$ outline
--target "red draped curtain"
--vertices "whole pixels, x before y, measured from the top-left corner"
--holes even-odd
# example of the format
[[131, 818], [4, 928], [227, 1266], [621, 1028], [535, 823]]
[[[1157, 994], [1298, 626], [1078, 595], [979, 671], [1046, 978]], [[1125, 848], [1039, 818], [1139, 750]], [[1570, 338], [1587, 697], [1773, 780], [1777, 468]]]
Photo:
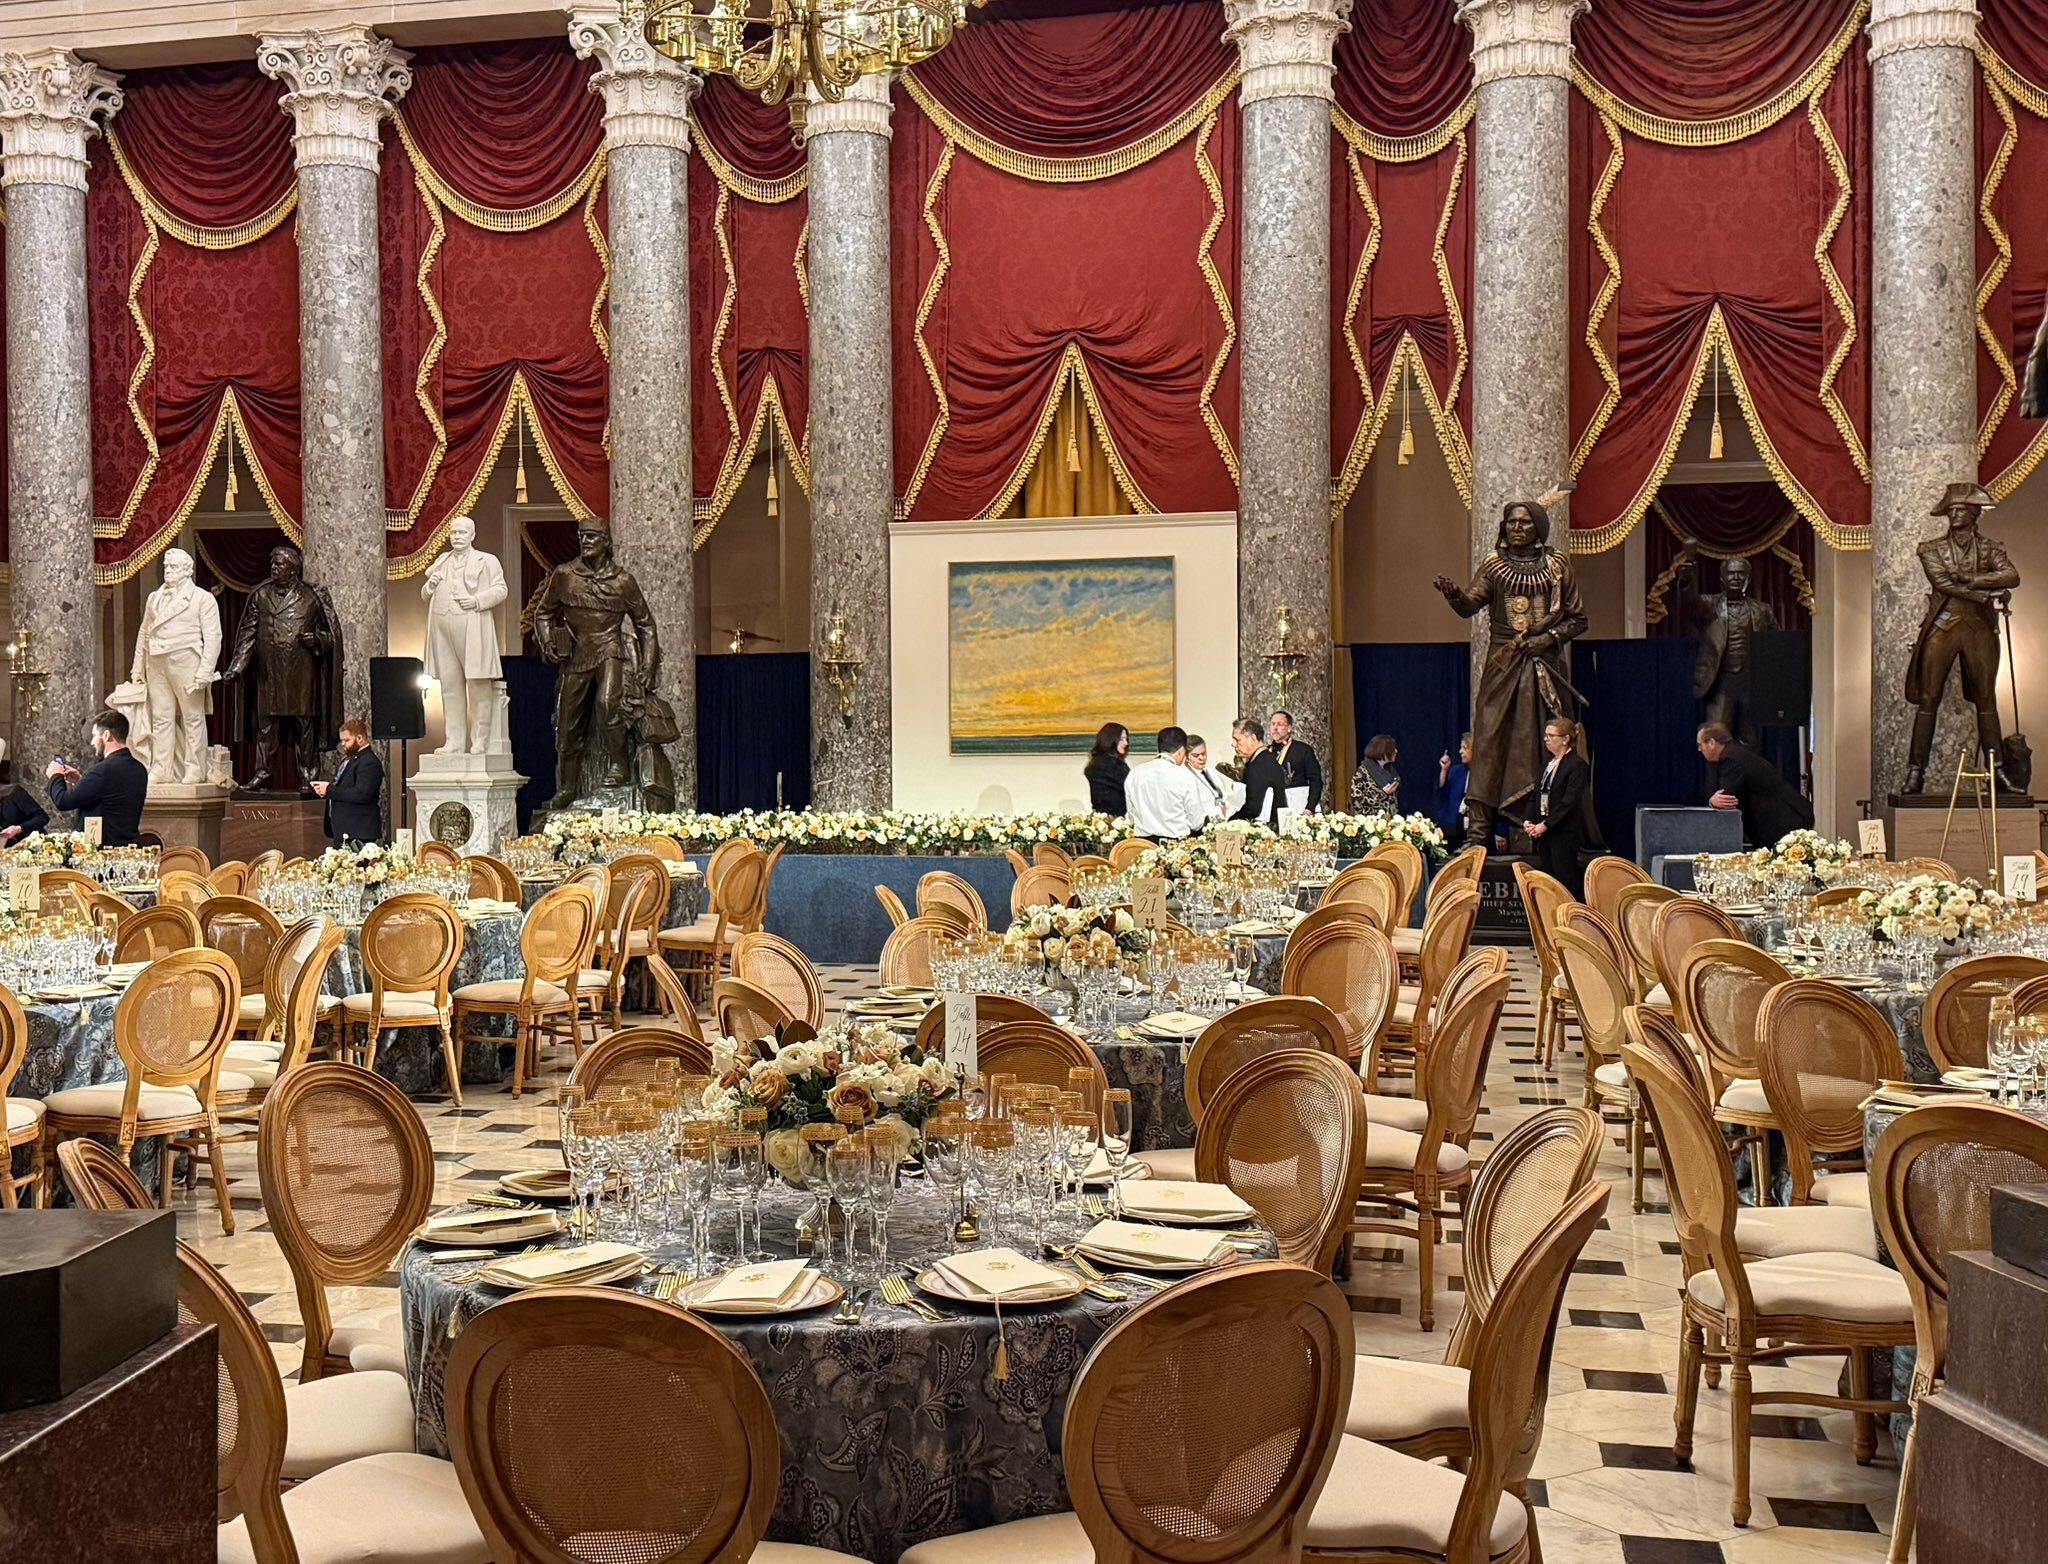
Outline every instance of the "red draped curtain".
[[1332, 209], [1332, 443], [1335, 499], [1342, 506], [1356, 489], [1384, 431], [1397, 419], [1405, 443], [1417, 414], [1431, 421], [1460, 495], [1471, 501], [1469, 300], [1471, 291], [1470, 38], [1451, 7], [1434, 0], [1382, 0], [1360, 10], [1336, 47]]
[[1579, 328], [1570, 370], [1574, 547], [1584, 551], [1618, 544], [1656, 497], [1700, 389], [1713, 374], [1739, 403], [1764, 461], [1792, 506], [1832, 543], [1858, 547], [1868, 521], [1868, 70], [1861, 39], [1866, 0], [1699, 0], [1680, 8], [1661, 0], [1607, 0], [1574, 23], [1571, 309]]
[[919, 520], [998, 515], [1020, 489], [1073, 383], [1132, 509], [1148, 513], [1235, 508], [1238, 118], [1230, 108], [1236, 70], [1220, 4], [1206, 3], [975, 23], [932, 59], [908, 72], [897, 92], [891, 158], [895, 469], [900, 514]]
[[300, 427], [297, 250], [289, 219], [296, 203], [291, 120], [279, 107], [280, 87], [247, 63], [133, 71], [124, 78], [125, 108], [93, 148], [87, 202], [88, 316], [96, 575], [106, 584], [137, 573], [177, 535], [217, 464], [238, 448], [259, 492], [245, 495], [231, 473], [229, 503], [263, 514], [296, 538], [300, 505]]
[[414, 80], [388, 131], [379, 190], [389, 556], [394, 577], [423, 570], [443, 541], [449, 521], [473, 505], [508, 442], [577, 516], [606, 510], [608, 494], [606, 284], [601, 101], [588, 89], [593, 68], [557, 40], [525, 40], [418, 50], [411, 60]]
[[1719, 592], [1721, 562], [1738, 556], [1748, 558], [1752, 567], [1751, 595], [1772, 609], [1782, 629], [1810, 629], [1813, 607], [1814, 534], [1780, 490], [1768, 482], [1666, 486], [1652, 503], [1646, 522], [1646, 563], [1650, 581], [1646, 618], [1652, 635], [1692, 633], [1677, 612], [1672, 588], [1683, 543], [1688, 537], [1696, 543], [1698, 591]]
[[803, 250], [808, 224], [807, 161], [792, 136], [788, 105], [767, 105], [726, 78], [710, 77], [694, 106], [696, 156], [690, 160], [691, 375], [696, 539], [700, 545], [731, 503], [764, 440], [772, 441], [777, 464], [807, 490], [808, 321]]
[[2048, 450], [2048, 422], [2020, 418], [2017, 386], [2048, 299], [2048, 213], [2044, 213], [2041, 193], [2048, 188], [2048, 6], [2041, 0], [1981, 0], [1976, 123], [1980, 188], [1977, 235], [1978, 293], [1978, 383], [1980, 480], [2003, 500], [2032, 473]]

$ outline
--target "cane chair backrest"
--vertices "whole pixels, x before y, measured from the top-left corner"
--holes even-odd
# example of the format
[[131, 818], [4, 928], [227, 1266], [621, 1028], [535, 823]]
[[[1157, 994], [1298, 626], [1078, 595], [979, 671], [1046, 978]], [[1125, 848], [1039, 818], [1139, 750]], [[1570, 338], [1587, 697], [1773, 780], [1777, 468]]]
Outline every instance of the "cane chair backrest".
[[1233, 1007], [1202, 1030], [1188, 1055], [1184, 1069], [1185, 1098], [1191, 1118], [1200, 1129], [1206, 1105], [1227, 1080], [1255, 1059], [1287, 1050], [1325, 1052], [1340, 1060], [1347, 1059], [1342, 1021], [1323, 1002], [1309, 997], [1276, 996]]
[[910, 915], [900, 898], [889, 886], [878, 885], [874, 887], [875, 895], [890, 919], [892, 928], [899, 928], [909, 919]]
[[1738, 1201], [1734, 1169], [1707, 1099], [1698, 1092], [1695, 1081], [1677, 1070], [1660, 1051], [1632, 1041], [1624, 1047], [1623, 1060], [1642, 1097], [1654, 1130], [1686, 1276], [1712, 1268], [1722, 1284], [1726, 1314], [1754, 1314], [1748, 1281], [1733, 1231]]
[[1742, 940], [1711, 938], [1686, 953], [1678, 968], [1678, 987], [1670, 991], [1680, 1028], [1699, 1043], [1712, 1069], [1720, 1079], [1756, 1078], [1760, 1072], [1757, 1042], [1757, 1016], [1767, 991], [1792, 977], [1785, 967], [1765, 952]]
[[1020, 872], [1013, 884], [1011, 896], [1011, 914], [1013, 919], [1021, 917], [1026, 910], [1035, 906], [1067, 906], [1072, 897], [1071, 883], [1066, 875], [1052, 869], [1031, 867]]
[[1559, 909], [1553, 931], [1568, 929], [1581, 934], [1600, 946], [1617, 968], [1625, 974], [1631, 972], [1632, 966], [1627, 950], [1615, 928], [1589, 906], [1575, 903]]
[[1457, 851], [1440, 867], [1430, 882], [1430, 895], [1437, 893], [1439, 886], [1447, 884], [1478, 884], [1483, 874], [1487, 852], [1484, 846], [1475, 844]]
[[1615, 965], [1611, 953], [1581, 931], [1563, 927], [1554, 935], [1559, 961], [1580, 1022], [1589, 1073], [1599, 1065], [1618, 1059], [1625, 1036], [1622, 1012], [1637, 1000], [1632, 978]]
[[609, 1086], [632, 1086], [653, 1084], [661, 1060], [679, 1060], [684, 1075], [712, 1075], [713, 1071], [710, 1050], [701, 1039], [670, 1026], [644, 1025], [619, 1029], [590, 1047], [571, 1069], [570, 1084], [584, 1086], [593, 1099]]
[[749, 1043], [766, 1039], [772, 1042], [781, 1031], [798, 1018], [775, 994], [741, 979], [721, 977], [714, 986], [713, 1011], [716, 1025], [722, 1036]]
[[206, 877], [213, 895], [247, 895], [250, 883], [249, 863], [241, 860], [228, 860], [216, 866]]
[[153, 907], [139, 910], [123, 921], [116, 935], [114, 958], [116, 964], [149, 961], [178, 950], [200, 948], [204, 939], [195, 907], [173, 903], [160, 903]]
[[1665, 984], [1667, 995], [1676, 997], [1675, 979], [1680, 979], [1687, 957], [1694, 948], [1710, 940], [1740, 941], [1740, 931], [1733, 919], [1716, 906], [1697, 896], [1680, 895], [1657, 907], [1652, 919], [1652, 948], [1657, 980]]
[[[976, 1038], [984, 1036], [996, 1027], [1015, 1021], [1051, 1022], [1052, 1018], [1028, 1002], [1008, 995], [980, 994], [975, 996]], [[929, 1056], [943, 1051], [947, 1004], [941, 999], [928, 1009], [918, 1025], [915, 1042], [919, 1050]]]
[[931, 957], [934, 944], [938, 940], [959, 937], [960, 929], [940, 919], [920, 916], [906, 920], [892, 931], [884, 945], [880, 957], [880, 979], [884, 985], [927, 986], [932, 985]]
[[1289, 1049], [1256, 1057], [1227, 1078], [1208, 1102], [1196, 1133], [1197, 1178], [1225, 1184], [1251, 1205], [1275, 1235], [1280, 1259], [1326, 1274], [1344, 1240], [1365, 1171], [1367, 1117], [1356, 1073], [1335, 1053], [1309, 1049]]
[[715, 896], [731, 866], [741, 858], [759, 850], [751, 840], [743, 837], [735, 837], [720, 843], [708, 857], [705, 870], [707, 892]]
[[25, 1011], [11, 989], [0, 983], [0, 1101], [4, 1101], [25, 1061], [29, 1037], [29, 1025]]
[[1931, 856], [1916, 856], [1901, 860], [1898, 866], [1901, 871], [1912, 876], [1926, 875], [1942, 880], [1953, 881], [1957, 879], [1956, 871], [1947, 861]]
[[1234, 1564], [1289, 1564], [1300, 1557], [1305, 1529], [1336, 1455], [1354, 1369], [1353, 1331], [1344, 1297], [1328, 1276], [1277, 1262], [1254, 1262], [1202, 1275], [1155, 1294], [1111, 1327], [1085, 1362], [1068, 1402], [1062, 1437], [1067, 1488], [1094, 1557], [1173, 1564], [1227, 1559]]
[[733, 975], [773, 995], [792, 1016], [817, 1030], [824, 1025], [825, 1006], [819, 977], [812, 963], [795, 944], [779, 936], [756, 930], [742, 935], [735, 945], [732, 964]]
[[984, 903], [975, 888], [962, 877], [949, 871], [933, 870], [921, 876], [916, 887], [916, 899], [919, 915], [930, 915], [935, 907], [951, 907], [966, 915], [970, 927], [984, 932], [988, 927], [988, 916]]
[[447, 899], [431, 893], [402, 893], [380, 902], [364, 921], [359, 942], [364, 966], [370, 978], [374, 1005], [380, 1014], [386, 993], [431, 993], [437, 1005], [446, 1006], [448, 983], [464, 947], [464, 930], [460, 919]]
[[678, 1308], [648, 1297], [602, 1288], [564, 1288], [520, 1294], [479, 1314], [454, 1342], [445, 1377], [450, 1455], [493, 1558], [509, 1564], [717, 1564], [751, 1558], [775, 1508], [782, 1449], [770, 1397], [746, 1353], [718, 1330]]
[[284, 929], [276, 914], [260, 902], [241, 896], [215, 896], [198, 910], [205, 945], [226, 955], [234, 963], [244, 994], [261, 993], [271, 953]]
[[156, 1208], [156, 1197], [143, 1186], [126, 1159], [90, 1136], [77, 1136], [61, 1141], [55, 1150], [59, 1168], [79, 1207], [99, 1211], [148, 1211]]
[[1119, 841], [1110, 848], [1108, 855], [1113, 871], [1120, 873], [1129, 870], [1144, 853], [1157, 845], [1153, 840], [1134, 835]]
[[690, 1036], [702, 1039], [702, 1026], [697, 1016], [695, 1002], [677, 972], [661, 952], [651, 953], [644, 966], [656, 992], [657, 1011], [664, 1019], [664, 1024], [680, 1029]]
[[87, 912], [89, 920], [99, 928], [111, 935], [116, 933], [124, 920], [140, 910], [123, 896], [104, 889], [96, 889], [89, 898]]
[[1557, 971], [1550, 938], [1560, 911], [1578, 902], [1568, 887], [1556, 878], [1517, 860], [1512, 869], [1523, 904], [1533, 946], [1546, 979]]
[[535, 982], [545, 982], [573, 990], [577, 974], [588, 967], [600, 921], [601, 893], [588, 886], [564, 884], [539, 897], [528, 911], [521, 929], [520, 942], [528, 993]]
[[1399, 965], [1389, 937], [1377, 928], [1357, 919], [1341, 919], [1319, 927], [1310, 928], [1306, 920], [1288, 939], [1282, 962], [1281, 995], [1318, 1000], [1336, 1015], [1343, 1029], [1345, 1058], [1355, 1065], [1384, 1031], [1399, 999]]
[[114, 1019], [115, 1043], [127, 1071], [124, 1116], [131, 1116], [139, 1101], [140, 1085], [194, 1085], [202, 1099], [210, 1103], [220, 1063], [238, 1019], [240, 987], [232, 962], [219, 952], [201, 949], [176, 952], [145, 967], [118, 999]]
[[346, 930], [316, 914], [295, 923], [276, 944], [266, 976], [265, 990], [267, 1018], [283, 1048], [278, 1061], [278, 1076], [306, 1062], [315, 1043], [325, 975], [329, 965], [346, 940]]
[[1618, 933], [1631, 961], [1630, 975], [1639, 993], [1648, 994], [1652, 988], [1664, 983], [1664, 975], [1659, 965], [1653, 922], [1664, 904], [1677, 899], [1680, 893], [1670, 887], [1644, 881], [1620, 885], [1612, 897], [1614, 911], [1609, 921]]
[[1822, 979], [1794, 979], [1768, 991], [1758, 1013], [1759, 1061], [1764, 1092], [1786, 1141], [1795, 1202], [1804, 1202], [1811, 1194], [1814, 1155], [1860, 1151], [1864, 1143], [1863, 1102], [1882, 1080], [1902, 1080], [1905, 1071], [1897, 1039], [1887, 1018], [1863, 997]]
[[1420, 976], [1421, 999], [1418, 1004], [1418, 1015], [1425, 1014], [1445, 979], [1465, 956], [1478, 913], [1481, 894], [1473, 887], [1463, 887], [1445, 894], [1425, 919], [1421, 937]]
[[1108, 1084], [1103, 1064], [1083, 1040], [1051, 1021], [1022, 1020], [1002, 1023], [981, 1034], [978, 1041], [978, 1065], [984, 1076], [1001, 1073], [1013, 1074], [1019, 1083], [1056, 1086], [1065, 1091], [1070, 1087], [1070, 1070], [1090, 1069], [1094, 1083], [1088, 1095], [1096, 1103]]
[[249, 861], [249, 882], [252, 887], [263, 877], [275, 874], [285, 862], [285, 854], [282, 849], [272, 848], [259, 853]]
[[1967, 958], [1948, 968], [1932, 985], [1922, 1010], [1922, 1033], [1932, 1060], [1941, 1073], [1967, 1066], [1986, 1067], [1991, 1002], [2002, 996], [2011, 996], [2024, 982], [2048, 976], [2048, 960], [2017, 954], [1994, 954]]
[[1340, 906], [1355, 910], [1383, 932], [1389, 932], [1404, 921], [1405, 904], [1401, 900], [1401, 877], [1397, 867], [1388, 861], [1367, 859], [1347, 867], [1336, 876], [1318, 899], [1317, 910]]
[[419, 863], [459, 867], [463, 857], [457, 849], [444, 842], [430, 839], [417, 845], [415, 857]]
[[490, 854], [472, 854], [462, 860], [469, 877], [469, 892], [472, 897], [509, 902], [516, 907], [521, 903], [522, 895], [516, 872], [503, 860]]
[[1470, 987], [1493, 977], [1506, 974], [1509, 969], [1509, 953], [1504, 947], [1488, 946], [1471, 949], [1446, 978], [1435, 994], [1434, 1007], [1437, 1018], [1447, 1014], [1452, 1006], [1460, 1002]]
[[1035, 866], [1053, 869], [1063, 874], [1071, 874], [1074, 861], [1064, 848], [1052, 843], [1039, 843], [1034, 845], [1031, 855], [1032, 862]]
[[650, 854], [666, 862], [687, 862], [687, 854], [681, 842], [672, 837], [663, 835], [641, 835], [627, 838], [626, 843], [633, 851]]
[[75, 870], [53, 868], [42, 870], [37, 878], [42, 911], [48, 914], [87, 919], [90, 915], [91, 898], [99, 891], [98, 881]]
[[160, 849], [158, 857], [158, 876], [173, 870], [195, 873], [203, 878], [211, 871], [212, 866], [205, 852], [195, 846], [173, 846]]
[[1623, 1021], [1628, 1043], [1653, 1051], [1680, 1077], [1690, 1083], [1700, 1102], [1711, 1104], [1713, 1097], [1713, 1087], [1705, 1062], [1688, 1042], [1671, 1012], [1633, 1004], [1624, 1013]]
[[608, 866], [602, 864], [590, 864], [577, 868], [566, 875], [561, 883], [568, 886], [578, 886], [588, 888], [596, 894], [601, 909], [609, 895], [610, 879]]
[[1003, 855], [1013, 870], [1013, 876], [1020, 876], [1031, 867], [1031, 860], [1016, 848], [1004, 848]]
[[1812, 906], [1817, 909], [1855, 901], [1860, 897], [1864, 888], [1859, 885], [1836, 885], [1827, 887], [1815, 892], [1811, 900]]
[[744, 931], [759, 927], [764, 915], [769, 858], [757, 851], [749, 851], [730, 860], [721, 878], [711, 892], [711, 909], [723, 919], [727, 928]]
[[248, 1305], [219, 1272], [186, 1243], [177, 1245], [179, 1324], [214, 1326], [217, 1357], [216, 1459], [217, 1515], [222, 1522], [244, 1516], [256, 1564], [297, 1564], [298, 1557], [279, 1494], [288, 1425], [283, 1388], [271, 1351]]
[[[1113, 872], [1114, 867], [1108, 857], [1100, 854], [1090, 853], [1075, 856], [1070, 859], [1063, 858], [1058, 864], [1046, 859], [1038, 859], [1036, 867], [1056, 867], [1069, 876], [1083, 871], [1107, 873]], [[1037, 851], [1044, 852], [1042, 847]]]
[[1457, 1006], [1445, 1012], [1434, 1029], [1425, 1059], [1424, 1080], [1428, 1114], [1417, 1165], [1433, 1168], [1441, 1144], [1469, 1145], [1479, 1111], [1486, 1070], [1500, 1014], [1510, 989], [1511, 978], [1505, 973], [1469, 987]]
[[1401, 897], [1395, 919], [1396, 926], [1405, 926], [1416, 897], [1421, 890], [1426, 870], [1421, 850], [1410, 842], [1390, 839], [1372, 847], [1362, 861], [1387, 863], [1395, 869], [1401, 888]]
[[630, 927], [646, 933], [650, 939], [665, 921], [672, 883], [664, 861], [648, 853], [634, 852], [614, 858], [608, 866], [609, 873], [603, 923], [608, 931], [618, 924], [622, 914], [628, 911], [627, 901], [637, 890], [640, 900], [631, 907]]
[[1609, 854], [1596, 857], [1587, 864], [1584, 873], [1585, 901], [1611, 924], [1618, 924], [1618, 894], [1627, 885], [1650, 883], [1650, 876], [1632, 860]]
[[184, 905], [196, 909], [215, 894], [210, 878], [199, 873], [175, 869], [162, 869], [159, 873], [157, 906]]

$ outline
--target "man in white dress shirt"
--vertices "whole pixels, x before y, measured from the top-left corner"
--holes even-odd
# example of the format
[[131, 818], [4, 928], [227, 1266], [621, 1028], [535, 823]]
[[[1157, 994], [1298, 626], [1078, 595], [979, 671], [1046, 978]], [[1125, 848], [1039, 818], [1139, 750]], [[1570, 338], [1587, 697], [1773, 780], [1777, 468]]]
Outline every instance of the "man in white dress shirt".
[[208, 753], [206, 722], [221, 649], [221, 619], [215, 596], [193, 583], [193, 556], [173, 547], [163, 553], [164, 583], [147, 599], [136, 641], [130, 680], [142, 683], [146, 692], [151, 749], [150, 775], [155, 781], [198, 784], [206, 780]]
[[1160, 729], [1157, 740], [1158, 758], [1131, 770], [1125, 785], [1127, 811], [1135, 832], [1158, 841], [1179, 839], [1201, 830], [1208, 816], [1209, 792], [1186, 768], [1187, 734], [1179, 726]]

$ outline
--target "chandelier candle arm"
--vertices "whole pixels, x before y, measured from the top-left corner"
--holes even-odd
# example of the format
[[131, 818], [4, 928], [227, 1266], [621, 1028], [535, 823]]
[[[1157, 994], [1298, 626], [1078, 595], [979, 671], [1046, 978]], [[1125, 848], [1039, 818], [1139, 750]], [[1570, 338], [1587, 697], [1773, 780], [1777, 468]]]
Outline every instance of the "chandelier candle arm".
[[945, 46], [968, 18], [968, 0], [619, 0], [619, 24], [642, 33], [652, 47], [670, 59], [702, 73], [727, 75], [767, 103], [801, 103], [805, 86], [825, 101], [836, 102], [863, 77], [885, 74], [928, 58]]

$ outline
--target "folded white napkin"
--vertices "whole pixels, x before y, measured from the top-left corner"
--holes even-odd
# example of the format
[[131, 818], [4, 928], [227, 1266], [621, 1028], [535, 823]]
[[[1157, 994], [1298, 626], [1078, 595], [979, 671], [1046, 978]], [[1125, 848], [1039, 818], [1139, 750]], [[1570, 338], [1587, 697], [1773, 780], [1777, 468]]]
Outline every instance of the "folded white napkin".
[[1210, 1019], [1187, 1012], [1173, 1011], [1151, 1017], [1140, 1023], [1137, 1029], [1160, 1036], [1177, 1038], [1197, 1035], [1210, 1024]]
[[1278, 934], [1285, 931], [1277, 925], [1263, 920], [1249, 919], [1232, 923], [1226, 927], [1226, 932], [1232, 935], [1244, 935], [1257, 936]]
[[1081, 1241], [1081, 1248], [1119, 1261], [1143, 1266], [1149, 1263], [1186, 1264], [1216, 1264], [1233, 1254], [1231, 1247], [1211, 1233], [1113, 1220], [1100, 1221]]
[[806, 1292], [810, 1284], [811, 1269], [802, 1258], [734, 1268], [696, 1300], [701, 1303], [783, 1304]]
[[501, 1260], [484, 1267], [485, 1279], [502, 1279], [523, 1284], [563, 1283], [619, 1267], [630, 1258], [638, 1259], [638, 1252], [628, 1245], [612, 1241], [544, 1250], [535, 1254]]
[[498, 1209], [500, 1210], [456, 1212], [428, 1218], [421, 1229], [424, 1234], [435, 1236], [446, 1234], [529, 1225], [556, 1220], [554, 1213], [525, 1210]]
[[994, 1299], [1065, 1289], [1070, 1278], [1007, 1247], [984, 1251], [970, 1251], [936, 1260], [935, 1268], [961, 1287], [963, 1291]]
[[702, 871], [698, 865], [686, 861], [680, 862], [671, 861], [668, 865], [668, 872], [672, 878], [684, 878], [700, 876]]
[[1253, 1208], [1226, 1185], [1212, 1183], [1155, 1179], [1130, 1188], [1123, 1196], [1123, 1206], [1132, 1214], [1153, 1217], [1204, 1220], [1215, 1218], [1244, 1218], [1253, 1215]]

